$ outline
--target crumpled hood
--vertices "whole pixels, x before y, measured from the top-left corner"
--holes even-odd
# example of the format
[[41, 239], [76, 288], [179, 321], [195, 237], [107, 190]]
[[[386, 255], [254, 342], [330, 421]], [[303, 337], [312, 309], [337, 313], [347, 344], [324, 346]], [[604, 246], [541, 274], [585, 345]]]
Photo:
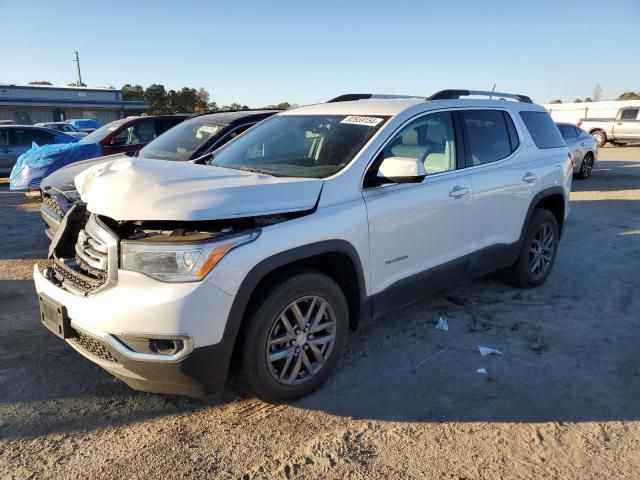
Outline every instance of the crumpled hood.
[[74, 179], [81, 172], [92, 166], [113, 160], [131, 158], [124, 154], [116, 154], [112, 155], [85, 160], [73, 163], [55, 171], [44, 179], [41, 184], [41, 188], [44, 189], [51, 187], [59, 191], [64, 191], [75, 190]]
[[225, 168], [151, 159], [128, 158], [100, 164], [85, 170], [75, 177], [75, 184], [89, 211], [116, 220], [175, 220], [180, 221], [213, 220], [264, 215], [299, 211], [311, 209], [316, 205], [324, 181], [318, 179], [275, 177]]

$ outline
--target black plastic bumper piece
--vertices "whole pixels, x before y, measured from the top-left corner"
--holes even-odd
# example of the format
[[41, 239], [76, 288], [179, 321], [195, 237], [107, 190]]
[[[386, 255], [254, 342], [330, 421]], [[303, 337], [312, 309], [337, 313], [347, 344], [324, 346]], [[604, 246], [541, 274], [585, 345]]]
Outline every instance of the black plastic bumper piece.
[[138, 375], [141, 379], [124, 376], [109, 370], [111, 374], [118, 378], [134, 389], [147, 392], [195, 397], [200, 397], [221, 392], [224, 388], [233, 350], [233, 342], [228, 339], [224, 338], [221, 342], [210, 346], [195, 348], [189, 356], [179, 362], [173, 363], [163, 363], [133, 360], [124, 356], [112, 349], [111, 350], [117, 361], [129, 371]]

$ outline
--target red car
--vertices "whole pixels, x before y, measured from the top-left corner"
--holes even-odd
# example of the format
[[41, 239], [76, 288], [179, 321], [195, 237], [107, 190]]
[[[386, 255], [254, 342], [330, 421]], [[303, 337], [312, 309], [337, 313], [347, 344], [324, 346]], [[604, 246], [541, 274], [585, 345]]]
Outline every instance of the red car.
[[82, 143], [98, 142], [102, 148], [102, 155], [105, 156], [119, 153], [134, 152], [140, 149], [163, 133], [167, 130], [189, 118], [187, 115], [167, 115], [163, 116], [154, 116], [130, 117], [114, 121], [99, 128], [81, 140]]

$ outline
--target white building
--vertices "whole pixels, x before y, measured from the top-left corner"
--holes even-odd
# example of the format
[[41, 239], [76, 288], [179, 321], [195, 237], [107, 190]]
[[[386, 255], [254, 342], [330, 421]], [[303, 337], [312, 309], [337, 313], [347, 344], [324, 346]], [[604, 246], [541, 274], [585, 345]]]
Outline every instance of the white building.
[[549, 112], [554, 121], [558, 122], [577, 123], [579, 120], [587, 118], [614, 118], [620, 108], [635, 106], [640, 106], [640, 100], [625, 100], [623, 101], [611, 101], [591, 102], [577, 103], [555, 104], [546, 104], [544, 106]]
[[148, 102], [142, 101], [122, 101], [122, 91], [115, 89], [80, 87], [0, 84], [0, 120], [12, 120], [20, 124], [30, 124], [44, 122], [61, 121], [77, 118], [93, 118], [103, 125], [117, 119], [145, 112], [149, 106]]

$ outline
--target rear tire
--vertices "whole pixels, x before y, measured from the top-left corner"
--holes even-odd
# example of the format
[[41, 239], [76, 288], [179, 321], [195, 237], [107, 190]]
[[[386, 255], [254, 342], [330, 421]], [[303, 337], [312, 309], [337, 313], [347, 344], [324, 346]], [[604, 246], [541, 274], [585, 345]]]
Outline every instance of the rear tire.
[[322, 273], [309, 269], [296, 269], [273, 279], [248, 312], [247, 322], [240, 337], [240, 351], [237, 378], [242, 389], [266, 402], [275, 403], [291, 402], [305, 396], [320, 387], [326, 380], [336, 365], [346, 341], [349, 322], [349, 311], [344, 293], [335, 281]]
[[559, 232], [558, 223], [553, 213], [545, 209], [535, 209], [526, 231], [517, 261], [508, 271], [506, 280], [513, 285], [522, 288], [535, 288], [545, 282], [552, 269], [558, 249]]
[[591, 176], [593, 167], [594, 161], [593, 155], [591, 153], [587, 153], [583, 159], [577, 178], [582, 179], [587, 179]]
[[600, 130], [598, 130], [591, 133], [591, 134], [595, 139], [599, 148], [603, 147], [607, 142], [607, 138], [605, 132]]

